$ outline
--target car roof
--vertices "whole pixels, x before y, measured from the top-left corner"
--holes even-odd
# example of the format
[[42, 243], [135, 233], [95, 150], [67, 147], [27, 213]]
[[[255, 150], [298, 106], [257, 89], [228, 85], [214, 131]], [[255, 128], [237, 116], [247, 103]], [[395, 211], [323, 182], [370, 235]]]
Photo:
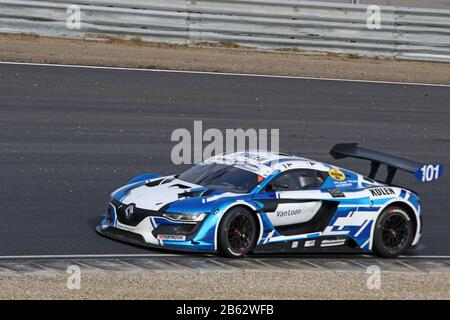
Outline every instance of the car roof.
[[282, 171], [299, 168], [312, 169], [326, 171], [335, 166], [328, 165], [321, 162], [284, 153], [253, 150], [251, 151], [241, 151], [237, 152], [220, 154], [205, 160], [206, 163], [225, 163], [230, 164], [232, 163], [241, 166], [245, 169], [254, 168], [250, 170], [262, 175], [266, 176], [276, 170]]

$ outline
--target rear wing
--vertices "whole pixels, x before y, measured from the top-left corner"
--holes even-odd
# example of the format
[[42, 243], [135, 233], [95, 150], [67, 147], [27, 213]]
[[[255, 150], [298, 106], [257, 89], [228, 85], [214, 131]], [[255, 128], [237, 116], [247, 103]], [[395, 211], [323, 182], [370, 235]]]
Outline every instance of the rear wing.
[[363, 159], [371, 161], [370, 172], [368, 177], [374, 180], [381, 164], [385, 164], [387, 167], [387, 176], [385, 180], [385, 184], [391, 184], [397, 170], [398, 169], [409, 172], [414, 174], [417, 180], [421, 182], [427, 182], [437, 180], [442, 174], [443, 170], [443, 166], [439, 164], [426, 164], [407, 159], [376, 151], [364, 148], [358, 146], [358, 143], [344, 143], [340, 144], [336, 144], [330, 151], [330, 154], [333, 158], [338, 159], [349, 157]]

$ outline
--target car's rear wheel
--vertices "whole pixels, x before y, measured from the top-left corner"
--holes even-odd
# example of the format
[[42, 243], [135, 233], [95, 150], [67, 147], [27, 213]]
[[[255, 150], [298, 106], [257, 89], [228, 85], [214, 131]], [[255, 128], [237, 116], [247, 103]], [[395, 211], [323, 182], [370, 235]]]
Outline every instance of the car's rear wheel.
[[392, 206], [385, 209], [380, 215], [376, 222], [374, 236], [374, 249], [375, 253], [383, 257], [391, 258], [396, 257], [409, 249], [414, 237], [414, 226], [410, 217], [404, 209], [396, 206]]
[[241, 207], [237, 207], [226, 212], [219, 225], [218, 240], [218, 245], [219, 253], [223, 256], [233, 258], [244, 257], [249, 251], [253, 249], [257, 240], [257, 226], [255, 217], [246, 209]]

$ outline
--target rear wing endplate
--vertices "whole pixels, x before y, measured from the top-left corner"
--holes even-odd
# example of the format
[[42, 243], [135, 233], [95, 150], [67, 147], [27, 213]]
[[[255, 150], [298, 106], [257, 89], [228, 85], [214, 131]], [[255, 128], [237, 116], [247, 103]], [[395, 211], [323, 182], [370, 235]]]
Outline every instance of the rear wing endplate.
[[439, 164], [426, 164], [388, 154], [364, 148], [358, 146], [358, 143], [340, 143], [342, 144], [337, 144], [330, 150], [330, 154], [333, 158], [338, 159], [349, 157], [363, 159], [371, 161], [370, 172], [368, 177], [374, 180], [381, 164], [385, 164], [387, 167], [387, 176], [385, 180], [385, 184], [391, 184], [397, 169], [412, 173], [413, 173], [418, 181], [425, 182], [436, 180], [443, 174], [443, 166]]

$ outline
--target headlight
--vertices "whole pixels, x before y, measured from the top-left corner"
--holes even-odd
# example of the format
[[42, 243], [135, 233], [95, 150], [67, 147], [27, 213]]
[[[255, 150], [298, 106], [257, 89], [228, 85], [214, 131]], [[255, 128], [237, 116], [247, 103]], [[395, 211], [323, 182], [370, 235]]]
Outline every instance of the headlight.
[[182, 222], [198, 222], [202, 221], [207, 214], [205, 213], [163, 213], [164, 217], [170, 220]]

